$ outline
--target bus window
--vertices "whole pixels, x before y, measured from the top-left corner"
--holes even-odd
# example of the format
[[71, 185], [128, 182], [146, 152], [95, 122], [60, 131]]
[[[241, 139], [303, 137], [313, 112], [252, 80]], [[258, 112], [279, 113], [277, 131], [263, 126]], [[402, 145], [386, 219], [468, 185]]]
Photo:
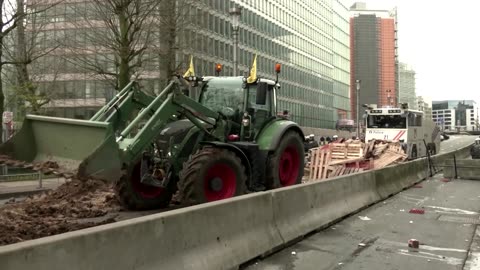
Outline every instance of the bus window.
[[367, 128], [384, 128], [401, 129], [405, 129], [406, 127], [406, 118], [401, 116], [402, 115], [369, 115], [367, 121]]
[[421, 114], [409, 113], [408, 118], [408, 126], [416, 127], [421, 126], [422, 126], [422, 116]]

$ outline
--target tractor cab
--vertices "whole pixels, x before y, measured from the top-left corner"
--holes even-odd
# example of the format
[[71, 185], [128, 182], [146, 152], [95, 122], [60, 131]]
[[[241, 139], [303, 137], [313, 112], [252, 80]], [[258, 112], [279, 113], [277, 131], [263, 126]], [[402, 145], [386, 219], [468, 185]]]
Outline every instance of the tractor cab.
[[[274, 119], [276, 114], [276, 89], [280, 86], [272, 80], [264, 79], [260, 79], [253, 83], [247, 83], [244, 77], [204, 77], [199, 85], [196, 95], [198, 102], [211, 110], [219, 113], [226, 117], [231, 126], [229, 135], [238, 135], [242, 140], [252, 141], [255, 136], [270, 119]], [[236, 138], [236, 136], [232, 136], [231, 138]]]

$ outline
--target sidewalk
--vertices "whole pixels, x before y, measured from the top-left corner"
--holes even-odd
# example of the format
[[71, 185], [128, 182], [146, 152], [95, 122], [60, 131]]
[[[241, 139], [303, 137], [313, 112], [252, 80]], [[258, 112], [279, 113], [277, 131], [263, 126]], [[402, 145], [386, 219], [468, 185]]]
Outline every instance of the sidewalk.
[[39, 188], [39, 180], [23, 181], [0, 182], [0, 199], [5, 199], [22, 196], [26, 196], [38, 193], [49, 190], [54, 189], [67, 181], [62, 178], [55, 178], [53, 179], [46, 179], [42, 180], [42, 188]]

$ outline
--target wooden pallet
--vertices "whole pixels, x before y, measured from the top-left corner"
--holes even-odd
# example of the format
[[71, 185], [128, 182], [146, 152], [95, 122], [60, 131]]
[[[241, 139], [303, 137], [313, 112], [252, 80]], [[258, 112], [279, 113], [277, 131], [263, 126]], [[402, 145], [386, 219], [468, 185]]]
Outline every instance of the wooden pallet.
[[364, 156], [364, 150], [361, 143], [332, 143], [331, 146], [331, 158], [335, 160], [340, 159], [352, 159], [359, 158]]
[[311, 181], [319, 179], [324, 179], [327, 177], [328, 163], [329, 165], [331, 159], [330, 156], [330, 149], [327, 147], [323, 147], [319, 148], [315, 148], [310, 150], [310, 154], [309, 175], [309, 181]]
[[333, 166], [331, 167], [332, 169], [328, 176], [329, 178], [334, 177], [351, 174], [354, 173], [361, 172], [365, 169], [361, 168], [355, 167], [348, 167], [341, 165], [337, 166]]
[[379, 169], [400, 161], [403, 161], [408, 158], [399, 144], [390, 144], [385, 151], [374, 160], [374, 164], [373, 169]]

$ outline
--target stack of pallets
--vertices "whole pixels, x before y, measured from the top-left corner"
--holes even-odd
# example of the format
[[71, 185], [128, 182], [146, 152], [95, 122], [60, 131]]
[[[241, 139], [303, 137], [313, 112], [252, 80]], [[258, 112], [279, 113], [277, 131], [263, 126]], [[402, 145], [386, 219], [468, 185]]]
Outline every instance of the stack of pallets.
[[305, 169], [306, 181], [311, 181], [324, 179], [360, 172], [364, 170], [377, 169], [406, 160], [407, 156], [398, 142], [372, 141], [367, 144], [356, 141], [349, 140], [343, 143], [332, 143], [318, 148], [310, 149], [308, 156], [309, 161]]
[[389, 143], [385, 150], [380, 153], [382, 154], [377, 155], [375, 159], [374, 160], [373, 168], [376, 169], [382, 168], [395, 163], [402, 162], [407, 159], [407, 155], [406, 155], [401, 147], [401, 145], [397, 143]]
[[329, 178], [352, 173], [363, 171], [360, 167], [360, 162], [364, 161], [363, 147], [361, 141], [349, 141], [344, 143], [334, 143], [318, 148], [311, 149], [309, 154], [310, 158], [310, 161], [306, 169], [309, 173], [308, 181], [310, 181]]

